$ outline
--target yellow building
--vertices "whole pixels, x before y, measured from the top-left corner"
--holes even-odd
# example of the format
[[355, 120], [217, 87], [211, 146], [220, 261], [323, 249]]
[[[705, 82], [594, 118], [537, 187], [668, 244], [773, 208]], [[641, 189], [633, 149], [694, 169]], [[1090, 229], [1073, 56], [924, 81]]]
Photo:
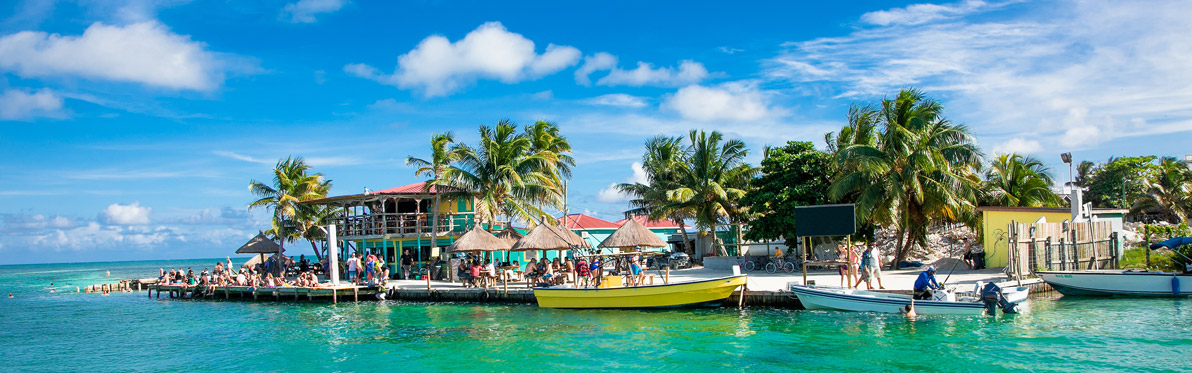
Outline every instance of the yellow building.
[[1067, 208], [1006, 207], [998, 206], [984, 206], [976, 208], [982, 215], [981, 219], [983, 235], [982, 242], [985, 252], [986, 267], [1005, 267], [1008, 263], [1008, 227], [1011, 222], [1031, 224], [1043, 218], [1050, 223], [1060, 222], [1071, 219], [1071, 210]]

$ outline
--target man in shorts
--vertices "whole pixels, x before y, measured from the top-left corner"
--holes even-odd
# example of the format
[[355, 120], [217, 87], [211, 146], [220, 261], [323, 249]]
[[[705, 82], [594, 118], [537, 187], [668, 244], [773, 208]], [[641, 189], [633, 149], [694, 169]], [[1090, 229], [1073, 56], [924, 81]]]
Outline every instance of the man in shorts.
[[357, 274], [359, 267], [359, 260], [356, 254], [352, 254], [347, 262], [348, 272], [348, 277], [349, 281], [356, 285], [357, 282]]
[[863, 255], [863, 262], [866, 262], [867, 266], [865, 266], [865, 280], [869, 288], [872, 289], [871, 282], [876, 279], [880, 289], [885, 289], [881, 280], [881, 265], [877, 248], [869, 246]]

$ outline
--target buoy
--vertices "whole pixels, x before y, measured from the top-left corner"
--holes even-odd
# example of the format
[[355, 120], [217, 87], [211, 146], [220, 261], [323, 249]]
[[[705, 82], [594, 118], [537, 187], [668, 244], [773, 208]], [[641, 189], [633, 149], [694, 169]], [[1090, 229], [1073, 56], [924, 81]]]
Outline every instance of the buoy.
[[1177, 276], [1173, 276], [1171, 279], [1172, 293], [1174, 295], [1179, 295], [1180, 293], [1180, 286], [1179, 279]]

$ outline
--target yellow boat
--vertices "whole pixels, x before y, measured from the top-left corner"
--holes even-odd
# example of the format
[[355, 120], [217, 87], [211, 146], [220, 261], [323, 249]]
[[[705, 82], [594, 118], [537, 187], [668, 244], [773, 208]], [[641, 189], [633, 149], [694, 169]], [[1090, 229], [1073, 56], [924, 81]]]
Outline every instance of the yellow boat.
[[734, 290], [746, 283], [747, 275], [737, 275], [727, 277], [680, 283], [631, 287], [593, 288], [565, 288], [561, 287], [537, 288], [533, 290], [539, 306], [545, 308], [651, 308], [718, 306], [732, 294]]

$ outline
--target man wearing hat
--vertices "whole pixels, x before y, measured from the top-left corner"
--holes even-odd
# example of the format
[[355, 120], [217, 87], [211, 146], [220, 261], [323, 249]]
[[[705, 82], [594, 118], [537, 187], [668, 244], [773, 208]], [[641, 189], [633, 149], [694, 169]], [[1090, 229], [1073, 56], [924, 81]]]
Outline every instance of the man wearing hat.
[[923, 272], [919, 275], [914, 284], [914, 299], [923, 300], [931, 300], [931, 295], [928, 289], [942, 289], [942, 288], [934, 277], [935, 269], [933, 266], [929, 266], [926, 271]]

